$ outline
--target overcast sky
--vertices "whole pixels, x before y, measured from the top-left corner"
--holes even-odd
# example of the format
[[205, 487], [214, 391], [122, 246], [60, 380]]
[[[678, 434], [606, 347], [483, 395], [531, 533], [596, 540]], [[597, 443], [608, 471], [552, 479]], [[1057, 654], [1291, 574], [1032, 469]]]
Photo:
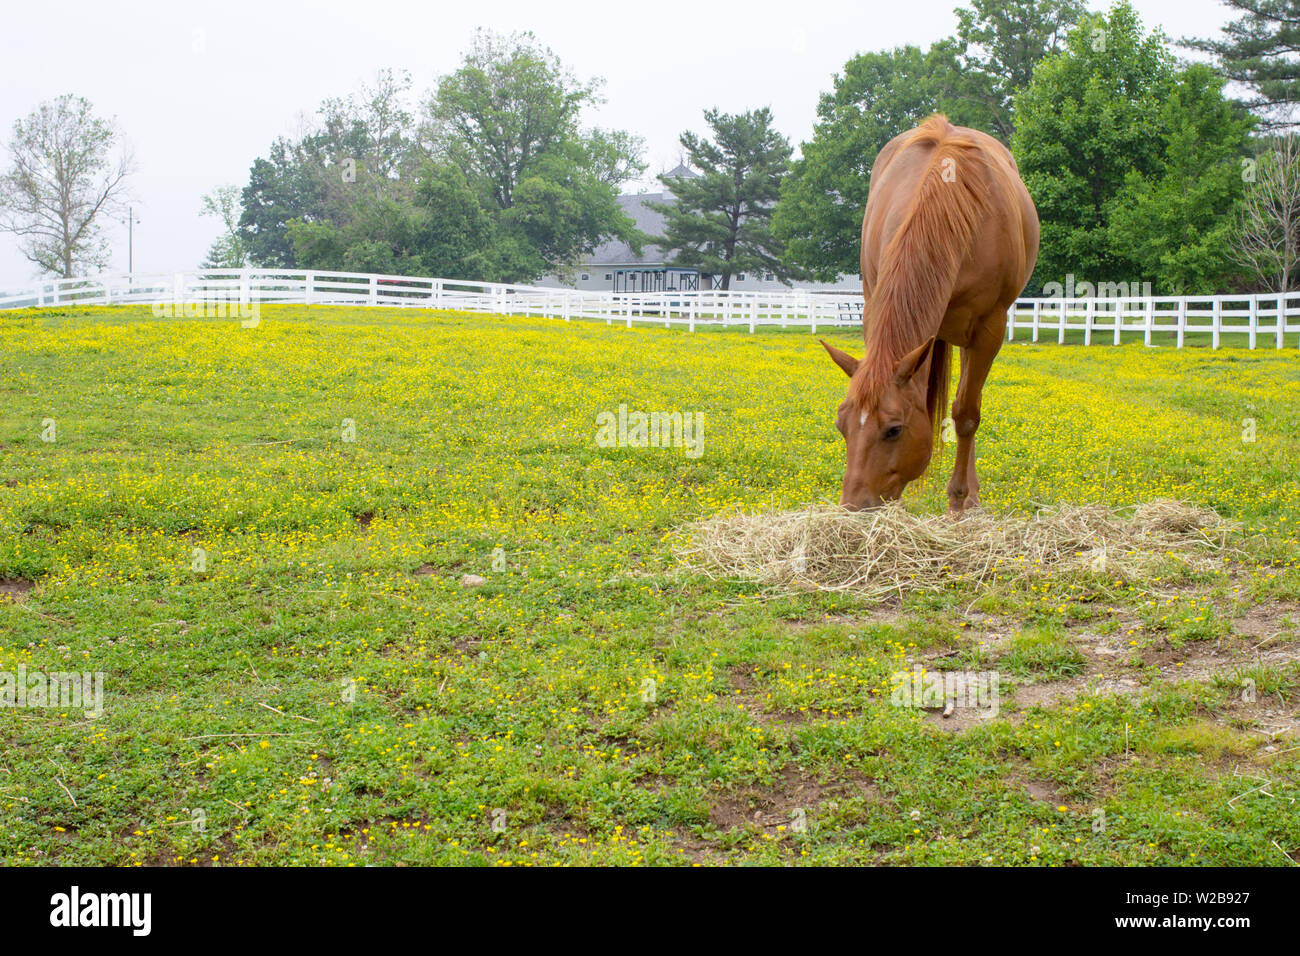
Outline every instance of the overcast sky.
[[[811, 135], [817, 100], [850, 56], [909, 43], [924, 46], [955, 31], [958, 0], [748, 0], [742, 3], [661, 1], [649, 4], [483, 0], [460, 3], [376, 0], [167, 0], [131, 2], [120, 0], [6, 0], [0, 28], [0, 140], [7, 143], [13, 123], [45, 100], [67, 92], [88, 97], [101, 115], [116, 117], [133, 148], [139, 167], [131, 186], [136, 205], [135, 270], [172, 271], [197, 267], [220, 226], [199, 216], [200, 196], [221, 183], [246, 184], [250, 165], [278, 135], [289, 134], [327, 97], [347, 95], [386, 66], [410, 71], [419, 96], [458, 64], [477, 26], [504, 32], [530, 29], [580, 77], [603, 76], [606, 103], [587, 117], [588, 124], [627, 129], [645, 138], [651, 175], [676, 164], [681, 130], [703, 131], [702, 110], [715, 106], [729, 113], [769, 105], [779, 128], [797, 143]], [[1146, 27], [1161, 26], [1172, 38], [1216, 34], [1229, 15], [1218, 0], [1135, 0]], [[36, 274], [10, 235], [0, 235], [0, 288], [25, 287]], [[115, 224], [108, 232], [113, 250], [112, 272], [126, 271], [126, 228]], [[1105, 9], [1110, 3], [1091, 0], [1091, 9]]]

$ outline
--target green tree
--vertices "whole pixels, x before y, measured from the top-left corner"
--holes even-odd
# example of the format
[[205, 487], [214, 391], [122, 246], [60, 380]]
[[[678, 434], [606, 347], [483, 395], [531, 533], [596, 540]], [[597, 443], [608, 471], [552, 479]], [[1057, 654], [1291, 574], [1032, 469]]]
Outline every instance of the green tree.
[[343, 254], [349, 243], [338, 226], [332, 223], [294, 218], [285, 223], [284, 237], [294, 263], [300, 264], [305, 268], [338, 271], [342, 270]]
[[420, 251], [425, 275], [493, 281], [504, 277], [501, 246], [496, 237], [494, 223], [476, 191], [472, 189], [459, 168], [452, 165], [436, 165], [429, 163], [425, 167], [416, 191], [417, 203], [423, 214], [416, 229], [415, 244]]
[[326, 219], [325, 182], [321, 174], [322, 164], [311, 138], [295, 142], [282, 137], [272, 144], [268, 157], [255, 159], [250, 170], [249, 183], [242, 189], [239, 228], [250, 262], [259, 266], [278, 268], [293, 268], [300, 264], [288, 233], [288, 223], [294, 220], [317, 222]]
[[1184, 45], [1212, 54], [1226, 78], [1249, 86], [1253, 94], [1247, 102], [1248, 107], [1268, 119], [1268, 125], [1292, 125], [1291, 111], [1300, 98], [1300, 0], [1221, 0], [1232, 10], [1242, 15], [1224, 27], [1222, 38], [1183, 40]]
[[305, 268], [357, 272], [393, 274], [425, 274], [423, 258], [417, 242], [417, 234], [422, 221], [421, 212], [410, 204], [386, 197], [367, 200], [353, 209], [353, 214], [345, 222], [292, 220], [287, 225], [287, 236], [293, 247], [296, 261]]
[[983, 74], [987, 79], [988, 102], [992, 109], [995, 134], [1006, 143], [1013, 133], [1012, 100], [1015, 92], [1029, 84], [1035, 65], [1044, 57], [1058, 52], [1066, 33], [1087, 12], [1083, 0], [971, 0], [970, 8], [957, 8], [958, 26], [957, 35], [965, 48], [962, 57], [963, 68]]
[[945, 112], [954, 123], [992, 132], [995, 124], [990, 92], [979, 87], [985, 81], [979, 74], [962, 74], [953, 43], [944, 41], [925, 52], [911, 45], [886, 52], [861, 54], [848, 61], [842, 74], [835, 75], [832, 91], [820, 97], [813, 139], [802, 144], [802, 155], [793, 165], [791, 175], [784, 180], [772, 225], [773, 234], [786, 245], [788, 261], [819, 281], [835, 281], [840, 275], [860, 273], [860, 231], [870, 184], [870, 175], [877, 153], [893, 138], [935, 112]]
[[[529, 281], [549, 272], [566, 273], [599, 244], [613, 236], [637, 245], [642, 237], [616, 202], [620, 185], [643, 172], [640, 141], [625, 132], [581, 129], [582, 111], [597, 102], [598, 81], [578, 82], [551, 51], [540, 46], [530, 33], [503, 37], [481, 30], [459, 68], [441, 79], [418, 119], [405, 105], [411, 82], [407, 74], [384, 70], [358, 94], [324, 101], [318, 125], [296, 140], [277, 140], [268, 158], [255, 161], [244, 193], [240, 229], [250, 260], [260, 265], [430, 274], [498, 281]], [[456, 228], [481, 244], [476, 251], [455, 240]]]
[[536, 160], [578, 137], [582, 110], [597, 103], [599, 83], [578, 81], [549, 49], [543, 48], [530, 33], [501, 36], [482, 29], [476, 33], [473, 47], [458, 70], [441, 78], [427, 108], [426, 132], [432, 151], [458, 164], [470, 182], [482, 182], [500, 209], [511, 207], [516, 186]]
[[244, 237], [239, 228], [241, 189], [233, 185], [222, 185], [202, 197], [200, 215], [217, 218], [222, 224], [224, 230], [212, 243], [202, 267], [211, 269], [230, 268], [240, 268], [247, 264], [248, 259]]
[[103, 217], [118, 212], [127, 177], [134, 171], [134, 163], [115, 124], [95, 115], [92, 104], [83, 97], [65, 95], [43, 103], [25, 119], [16, 120], [8, 146], [11, 167], [0, 177], [0, 231], [15, 233], [21, 253], [44, 272], [64, 277], [96, 271], [106, 264], [108, 252], [100, 227]]
[[1106, 15], [1086, 16], [1067, 37], [1064, 51], [1039, 63], [1030, 85], [1015, 96], [1016, 128], [1011, 147], [1041, 219], [1041, 248], [1033, 286], [1049, 280], [1063, 281], [1070, 272], [1091, 282], [1129, 280], [1136, 263], [1115, 251], [1109, 221], [1117, 199], [1134, 174], [1144, 180], [1158, 180], [1165, 163], [1161, 131], [1163, 104], [1175, 87], [1175, 64], [1162, 33], [1145, 34], [1131, 5], [1121, 1]]
[[1163, 148], [1157, 169], [1149, 177], [1131, 170], [1111, 206], [1109, 235], [1116, 254], [1156, 272], [1161, 294], [1199, 294], [1226, 291], [1240, 271], [1230, 254], [1235, 212], [1244, 192], [1242, 159], [1248, 155], [1253, 119], [1237, 104], [1223, 97], [1224, 78], [1207, 65], [1196, 64], [1178, 73], [1170, 94], [1162, 105], [1157, 127]]
[[[364, 202], [347, 222], [291, 220], [286, 229], [297, 260], [306, 267], [332, 270], [417, 275], [505, 282], [524, 270], [545, 269], [545, 258], [525, 230], [534, 223], [509, 223], [485, 205], [481, 192], [472, 188], [457, 165], [425, 160], [408, 203], [388, 198]], [[520, 200], [511, 210], [525, 218], [534, 212], [530, 180], [520, 186]]]
[[[373, 85], [364, 85], [358, 94], [325, 100], [318, 110], [319, 123], [294, 141], [282, 137], [273, 143], [268, 157], [254, 161], [248, 186], [243, 189], [239, 231], [249, 261], [271, 267], [341, 268], [326, 252], [346, 234], [358, 237], [357, 223], [379, 224], [392, 218], [392, 210], [381, 214], [386, 202], [409, 206], [417, 168], [422, 156], [411, 113], [402, 105], [411, 85], [408, 75], [381, 69]], [[290, 234], [289, 223], [298, 223], [296, 242]], [[306, 233], [301, 227], [310, 224], [321, 227]], [[308, 250], [309, 259], [300, 259], [299, 250]]]
[[353, 178], [375, 196], [391, 195], [418, 166], [423, 152], [414, 134], [413, 117], [405, 104], [412, 84], [408, 73], [385, 69], [377, 72], [374, 85], [363, 85], [359, 93], [324, 101], [319, 110], [323, 126], [318, 147], [340, 159], [351, 159], [355, 165]]
[[733, 275], [746, 271], [769, 272], [786, 282], [802, 273], [783, 261], [783, 244], [771, 234], [771, 219], [783, 178], [788, 174], [792, 145], [773, 127], [770, 109], [764, 108], [733, 115], [707, 109], [703, 115], [713, 135], [711, 140], [686, 131], [679, 137], [688, 161], [701, 174], [693, 178], [659, 178], [673, 193], [675, 202], [646, 204], [663, 214], [666, 223], [660, 245], [680, 265], [721, 277], [721, 289], [728, 289]]
[[461, 67], [441, 79], [427, 106], [423, 135], [430, 153], [460, 170], [465, 184], [481, 196], [482, 207], [491, 214], [497, 253], [491, 257], [500, 278], [515, 281], [532, 280], [549, 271], [565, 275], [588, 253], [606, 239], [619, 238], [638, 246], [642, 238], [616, 201], [621, 184], [644, 171], [641, 142], [623, 131], [581, 130], [582, 111], [598, 103], [599, 81], [581, 82], [529, 33], [503, 36], [480, 30]]

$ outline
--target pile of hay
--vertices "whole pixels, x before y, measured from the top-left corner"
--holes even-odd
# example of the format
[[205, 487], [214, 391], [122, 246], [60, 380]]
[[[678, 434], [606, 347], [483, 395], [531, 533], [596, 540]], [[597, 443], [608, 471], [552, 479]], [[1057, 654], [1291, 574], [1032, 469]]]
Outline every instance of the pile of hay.
[[714, 577], [743, 577], [770, 585], [855, 593], [869, 598], [910, 591], [934, 591], [956, 582], [980, 585], [1072, 570], [1099, 572], [1132, 582], [1171, 558], [1202, 571], [1217, 566], [1234, 526], [1213, 511], [1169, 500], [1156, 500], [1122, 513], [1102, 505], [1043, 507], [1034, 516], [994, 515], [977, 509], [956, 520], [946, 515], [912, 516], [898, 503], [866, 512], [850, 512], [834, 506], [765, 514], [724, 514], [692, 525], [676, 553], [693, 569]]

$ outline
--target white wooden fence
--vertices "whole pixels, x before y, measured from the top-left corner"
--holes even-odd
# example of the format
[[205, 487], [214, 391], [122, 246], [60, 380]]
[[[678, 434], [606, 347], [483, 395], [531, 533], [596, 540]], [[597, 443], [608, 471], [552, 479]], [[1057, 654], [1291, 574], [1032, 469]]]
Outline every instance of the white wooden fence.
[[[334, 272], [263, 269], [224, 269], [177, 273], [48, 280], [23, 293], [0, 295], [0, 309], [136, 303], [151, 304], [156, 314], [202, 314], [216, 306], [243, 311], [268, 303], [429, 308], [555, 318], [601, 320], [609, 324], [662, 323], [666, 326], [684, 325], [693, 332], [698, 324], [747, 328], [751, 333], [760, 326], [805, 327], [815, 333], [819, 327], [860, 324], [863, 305], [861, 294], [802, 290], [627, 293], [581, 291], [461, 280]], [[1008, 313], [1008, 337], [1044, 341], [1109, 341], [1119, 345], [1125, 335], [1153, 344], [1153, 335], [1167, 335], [1181, 348], [1189, 335], [1205, 335], [1216, 349], [1227, 335], [1234, 344], [1285, 346], [1285, 335], [1300, 332], [1300, 293], [1229, 296], [1019, 299]]]

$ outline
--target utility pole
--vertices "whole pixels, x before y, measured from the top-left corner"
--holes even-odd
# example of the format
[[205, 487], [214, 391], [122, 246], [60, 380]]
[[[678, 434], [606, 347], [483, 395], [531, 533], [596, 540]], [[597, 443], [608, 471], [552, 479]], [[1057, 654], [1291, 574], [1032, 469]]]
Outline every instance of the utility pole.
[[133, 285], [133, 225], [141, 220], [135, 220], [132, 207], [128, 205], [128, 216], [127, 220], [128, 230], [128, 281], [129, 287]]

